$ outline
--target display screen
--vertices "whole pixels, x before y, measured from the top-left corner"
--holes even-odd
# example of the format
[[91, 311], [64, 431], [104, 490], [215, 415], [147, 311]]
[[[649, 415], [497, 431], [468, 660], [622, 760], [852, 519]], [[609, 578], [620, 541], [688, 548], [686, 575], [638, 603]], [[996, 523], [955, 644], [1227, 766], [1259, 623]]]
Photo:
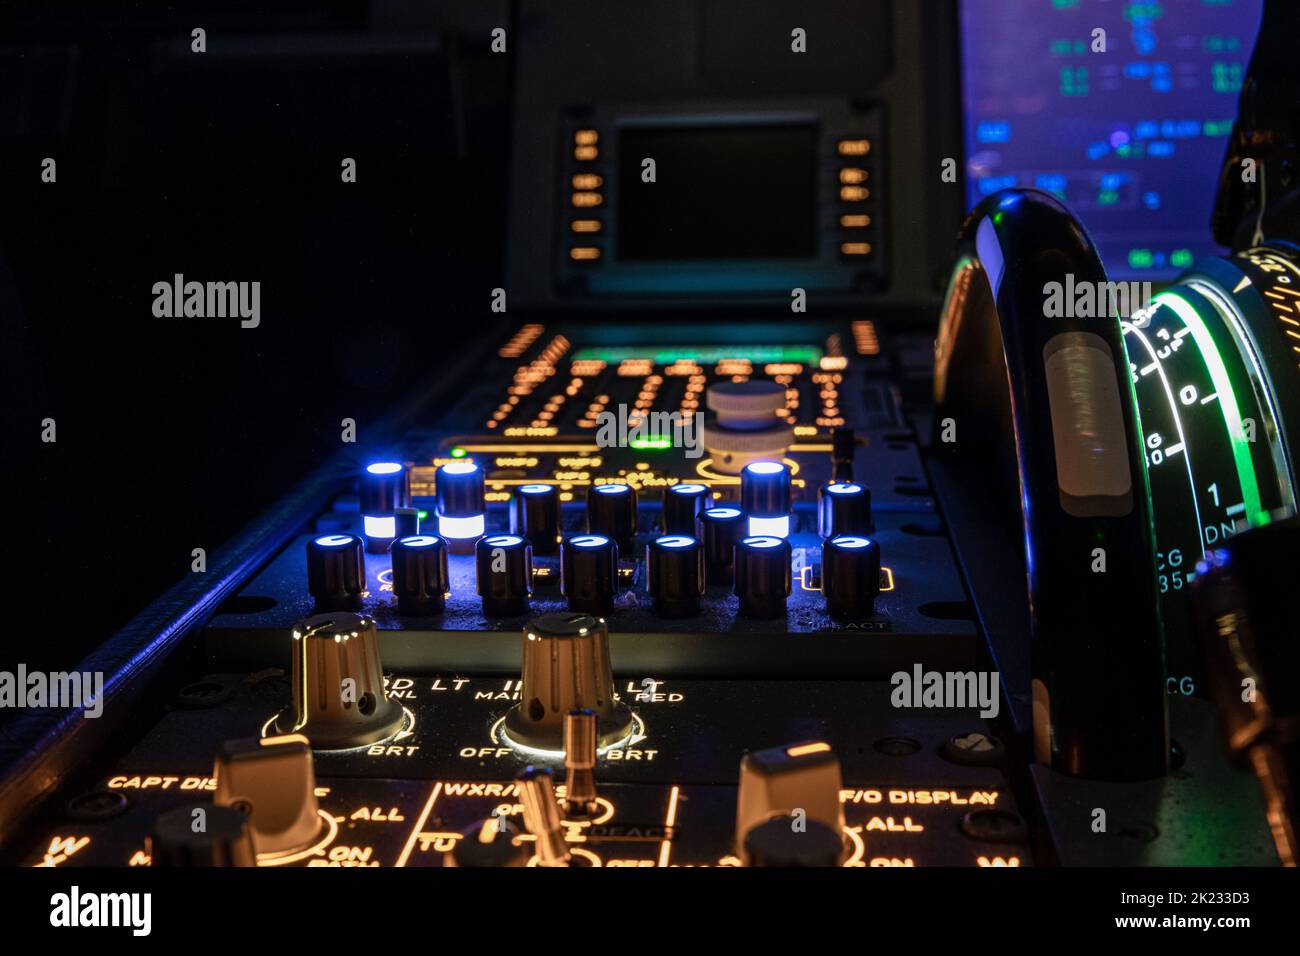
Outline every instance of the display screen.
[[[700, 127], [668, 126], [623, 128], [618, 135], [618, 184], [617, 257], [622, 260], [709, 260], [814, 258], [818, 255], [817, 129], [810, 125]], [[652, 158], [654, 181], [642, 173]]]
[[1037, 187], [1057, 195], [1076, 213], [1097, 245], [1110, 276], [1129, 279], [1171, 276], [1199, 256], [1220, 252], [1211, 237], [1209, 222], [1221, 163], [1261, 15], [1262, 0], [1160, 0], [1144, 3], [1100, 0], [963, 0], [961, 7], [965, 139], [969, 204], [1006, 187]]

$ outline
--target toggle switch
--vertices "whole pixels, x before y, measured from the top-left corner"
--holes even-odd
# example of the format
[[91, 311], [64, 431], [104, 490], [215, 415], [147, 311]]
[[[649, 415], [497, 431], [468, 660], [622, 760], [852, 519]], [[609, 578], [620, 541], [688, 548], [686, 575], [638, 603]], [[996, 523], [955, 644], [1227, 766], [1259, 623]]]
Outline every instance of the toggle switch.
[[530, 854], [525, 843], [519, 839], [521, 830], [504, 816], [481, 820], [462, 831], [450, 850], [446, 851], [443, 858], [443, 865], [447, 867], [467, 868], [523, 867], [527, 865]]
[[563, 728], [566, 776], [565, 809], [570, 817], [587, 817], [597, 813], [597, 793], [594, 772], [597, 761], [597, 718], [593, 711], [584, 708], [571, 711], [565, 715]]

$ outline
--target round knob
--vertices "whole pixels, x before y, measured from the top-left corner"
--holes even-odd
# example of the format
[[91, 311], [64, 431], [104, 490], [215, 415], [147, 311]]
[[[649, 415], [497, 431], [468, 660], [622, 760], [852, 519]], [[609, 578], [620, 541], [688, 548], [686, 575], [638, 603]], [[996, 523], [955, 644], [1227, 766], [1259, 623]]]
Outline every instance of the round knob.
[[701, 515], [702, 545], [706, 582], [710, 585], [732, 585], [736, 544], [746, 534], [744, 515], [738, 508], [723, 506], [708, 509]]
[[587, 498], [587, 519], [588, 531], [606, 536], [614, 540], [622, 550], [630, 553], [633, 539], [637, 529], [637, 493], [631, 486], [620, 484], [607, 484], [589, 486]]
[[819, 533], [824, 539], [842, 535], [864, 535], [871, 533], [871, 497], [869, 489], [855, 482], [833, 482], [821, 488], [819, 498]]
[[557, 752], [563, 750], [565, 718], [571, 711], [589, 709], [596, 715], [598, 746], [605, 747], [626, 737], [632, 729], [632, 716], [628, 707], [615, 698], [607, 629], [603, 619], [580, 613], [553, 613], [540, 616], [524, 629], [521, 700], [507, 715], [504, 730], [512, 741], [532, 748]]
[[450, 541], [463, 542], [475, 540], [484, 533], [485, 494], [483, 471], [471, 460], [459, 460], [440, 466], [435, 473], [435, 495], [439, 534]]
[[476, 546], [477, 591], [481, 598], [485, 615], [489, 617], [512, 617], [527, 613], [532, 580], [531, 548], [526, 540], [518, 534], [493, 534], [480, 539]]
[[870, 617], [874, 612], [875, 599], [879, 593], [880, 573], [880, 548], [877, 542], [865, 536], [841, 535], [823, 542], [822, 555], [821, 586], [829, 614], [837, 619], [856, 620]]
[[704, 590], [703, 556], [698, 540], [689, 535], [665, 535], [656, 538], [647, 545], [646, 563], [648, 579], [648, 589], [653, 599], [655, 613], [662, 617], [689, 617], [700, 613], [700, 599]]
[[313, 538], [307, 546], [308, 591], [314, 597], [317, 611], [355, 610], [361, 607], [361, 594], [366, 589], [363, 543], [359, 536], [348, 534], [329, 534]]
[[570, 610], [597, 614], [611, 614], [614, 608], [614, 598], [617, 588], [617, 545], [608, 537], [601, 534], [574, 535], [564, 541], [561, 548], [561, 591], [568, 598]]
[[511, 501], [510, 518], [510, 531], [528, 540], [534, 553], [540, 555], [552, 554], [557, 550], [560, 538], [561, 516], [559, 493], [555, 486], [546, 484], [527, 484], [518, 487]]
[[248, 820], [245, 814], [231, 807], [208, 804], [193, 804], [175, 808], [158, 816], [146, 841], [146, 850], [154, 867], [225, 867], [256, 866], [257, 861]]
[[713, 467], [721, 473], [735, 475], [747, 464], [758, 459], [772, 458], [777, 459], [784, 455], [793, 440], [794, 435], [792, 427], [779, 419], [777, 413], [786, 407], [786, 388], [778, 383], [765, 381], [725, 382], [710, 386], [706, 393], [706, 405], [716, 416], [704, 423], [703, 434], [704, 445], [713, 459]]
[[420, 534], [420, 509], [408, 506], [396, 508], [395, 517], [395, 538], [409, 537]]
[[796, 826], [795, 816], [776, 816], [750, 829], [745, 838], [742, 858], [748, 867], [835, 867], [839, 865], [844, 852], [842, 835], [830, 827], [816, 820], [805, 820]]
[[292, 704], [274, 720], [276, 733], [300, 733], [308, 737], [314, 749], [344, 749], [373, 743], [397, 733], [403, 721], [402, 707], [386, 697], [375, 622], [367, 616], [340, 612], [313, 616], [302, 621], [293, 629]]
[[695, 536], [699, 534], [697, 523], [703, 512], [712, 506], [712, 494], [707, 485], [696, 483], [679, 483], [668, 488], [664, 493], [662, 526], [665, 533]]
[[464, 830], [449, 851], [444, 854], [444, 866], [460, 868], [513, 867], [523, 867], [527, 865], [530, 853], [519, 838], [521, 834], [519, 828], [502, 815], [479, 821]]
[[399, 612], [403, 615], [427, 615], [441, 613], [445, 606], [445, 598], [450, 586], [446, 542], [438, 536], [426, 534], [400, 538], [391, 546], [392, 587], [398, 601]]
[[786, 601], [791, 591], [791, 546], [785, 538], [760, 535], [743, 538], [737, 543], [735, 553], [734, 588], [739, 600], [740, 612], [743, 616], [762, 619], [780, 617], [786, 613]]
[[745, 466], [741, 473], [741, 506], [748, 520], [748, 530], [751, 535], [769, 535], [785, 538], [790, 532], [791, 480], [790, 472], [786, 465], [778, 461], [763, 460], [752, 462]]
[[364, 469], [361, 477], [360, 504], [367, 550], [376, 553], [383, 553], [396, 536], [395, 517], [397, 509], [409, 506], [409, 473], [401, 462], [386, 461], [370, 464]]

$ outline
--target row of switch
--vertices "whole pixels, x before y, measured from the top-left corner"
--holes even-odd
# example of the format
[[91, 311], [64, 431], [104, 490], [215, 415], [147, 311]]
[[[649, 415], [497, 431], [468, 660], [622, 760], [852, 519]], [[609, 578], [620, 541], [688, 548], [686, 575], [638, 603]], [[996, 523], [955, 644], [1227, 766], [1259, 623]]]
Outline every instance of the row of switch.
[[[587, 496], [587, 534], [561, 536], [559, 491], [553, 484], [523, 484], [510, 501], [510, 533], [484, 535], [483, 472], [468, 460], [439, 467], [436, 488], [439, 535], [408, 533], [419, 528], [402, 527], [409, 498], [404, 492], [403, 465], [383, 462], [365, 470], [362, 501], [368, 550], [387, 550], [392, 560], [392, 587], [402, 615], [424, 615], [442, 612], [450, 585], [447, 562], [448, 547], [471, 545], [475, 553], [478, 590], [488, 617], [511, 617], [526, 613], [532, 588], [532, 555], [560, 552], [561, 588], [573, 611], [612, 614], [619, 585], [619, 555], [632, 551], [637, 527], [637, 492], [627, 484], [592, 485]], [[781, 462], [755, 461], [742, 470], [741, 507], [713, 507], [712, 491], [704, 484], [680, 483], [664, 492], [663, 534], [646, 545], [647, 585], [659, 617], [690, 617], [698, 614], [706, 585], [733, 586], [744, 617], [771, 618], [783, 616], [791, 589], [791, 549], [788, 540], [791, 502], [789, 469]], [[880, 550], [871, 537], [870, 491], [851, 481], [834, 481], [821, 489], [819, 523], [823, 536], [822, 587], [830, 614], [847, 620], [871, 616], [879, 589]], [[309, 588], [320, 610], [357, 609], [366, 584], [360, 537], [330, 533], [308, 543]]]

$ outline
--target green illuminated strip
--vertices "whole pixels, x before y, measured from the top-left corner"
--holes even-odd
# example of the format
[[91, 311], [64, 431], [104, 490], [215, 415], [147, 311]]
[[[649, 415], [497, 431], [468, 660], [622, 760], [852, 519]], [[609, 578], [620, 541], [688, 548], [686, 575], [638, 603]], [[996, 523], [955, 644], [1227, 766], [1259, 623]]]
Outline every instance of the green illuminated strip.
[[672, 448], [672, 439], [665, 437], [659, 437], [657, 438], [642, 438], [634, 439], [629, 443], [631, 448], [639, 450], [658, 450]]
[[572, 361], [597, 360], [612, 364], [628, 360], [649, 360], [658, 365], [667, 365], [679, 360], [693, 361], [703, 364], [713, 364], [726, 359], [745, 360], [758, 364], [781, 362], [800, 363], [812, 365], [818, 364], [824, 352], [818, 347], [809, 345], [745, 345], [723, 346], [615, 346], [582, 348], [574, 354]]
[[1251, 525], [1267, 524], [1269, 517], [1262, 507], [1256, 475], [1240, 412], [1226, 366], [1208, 329], [1192, 304], [1177, 294], [1166, 291], [1152, 298], [1152, 304], [1163, 304], [1172, 309], [1190, 331], [1213, 382], [1231, 442], [1233, 457], [1241, 487], [1248, 520]]

